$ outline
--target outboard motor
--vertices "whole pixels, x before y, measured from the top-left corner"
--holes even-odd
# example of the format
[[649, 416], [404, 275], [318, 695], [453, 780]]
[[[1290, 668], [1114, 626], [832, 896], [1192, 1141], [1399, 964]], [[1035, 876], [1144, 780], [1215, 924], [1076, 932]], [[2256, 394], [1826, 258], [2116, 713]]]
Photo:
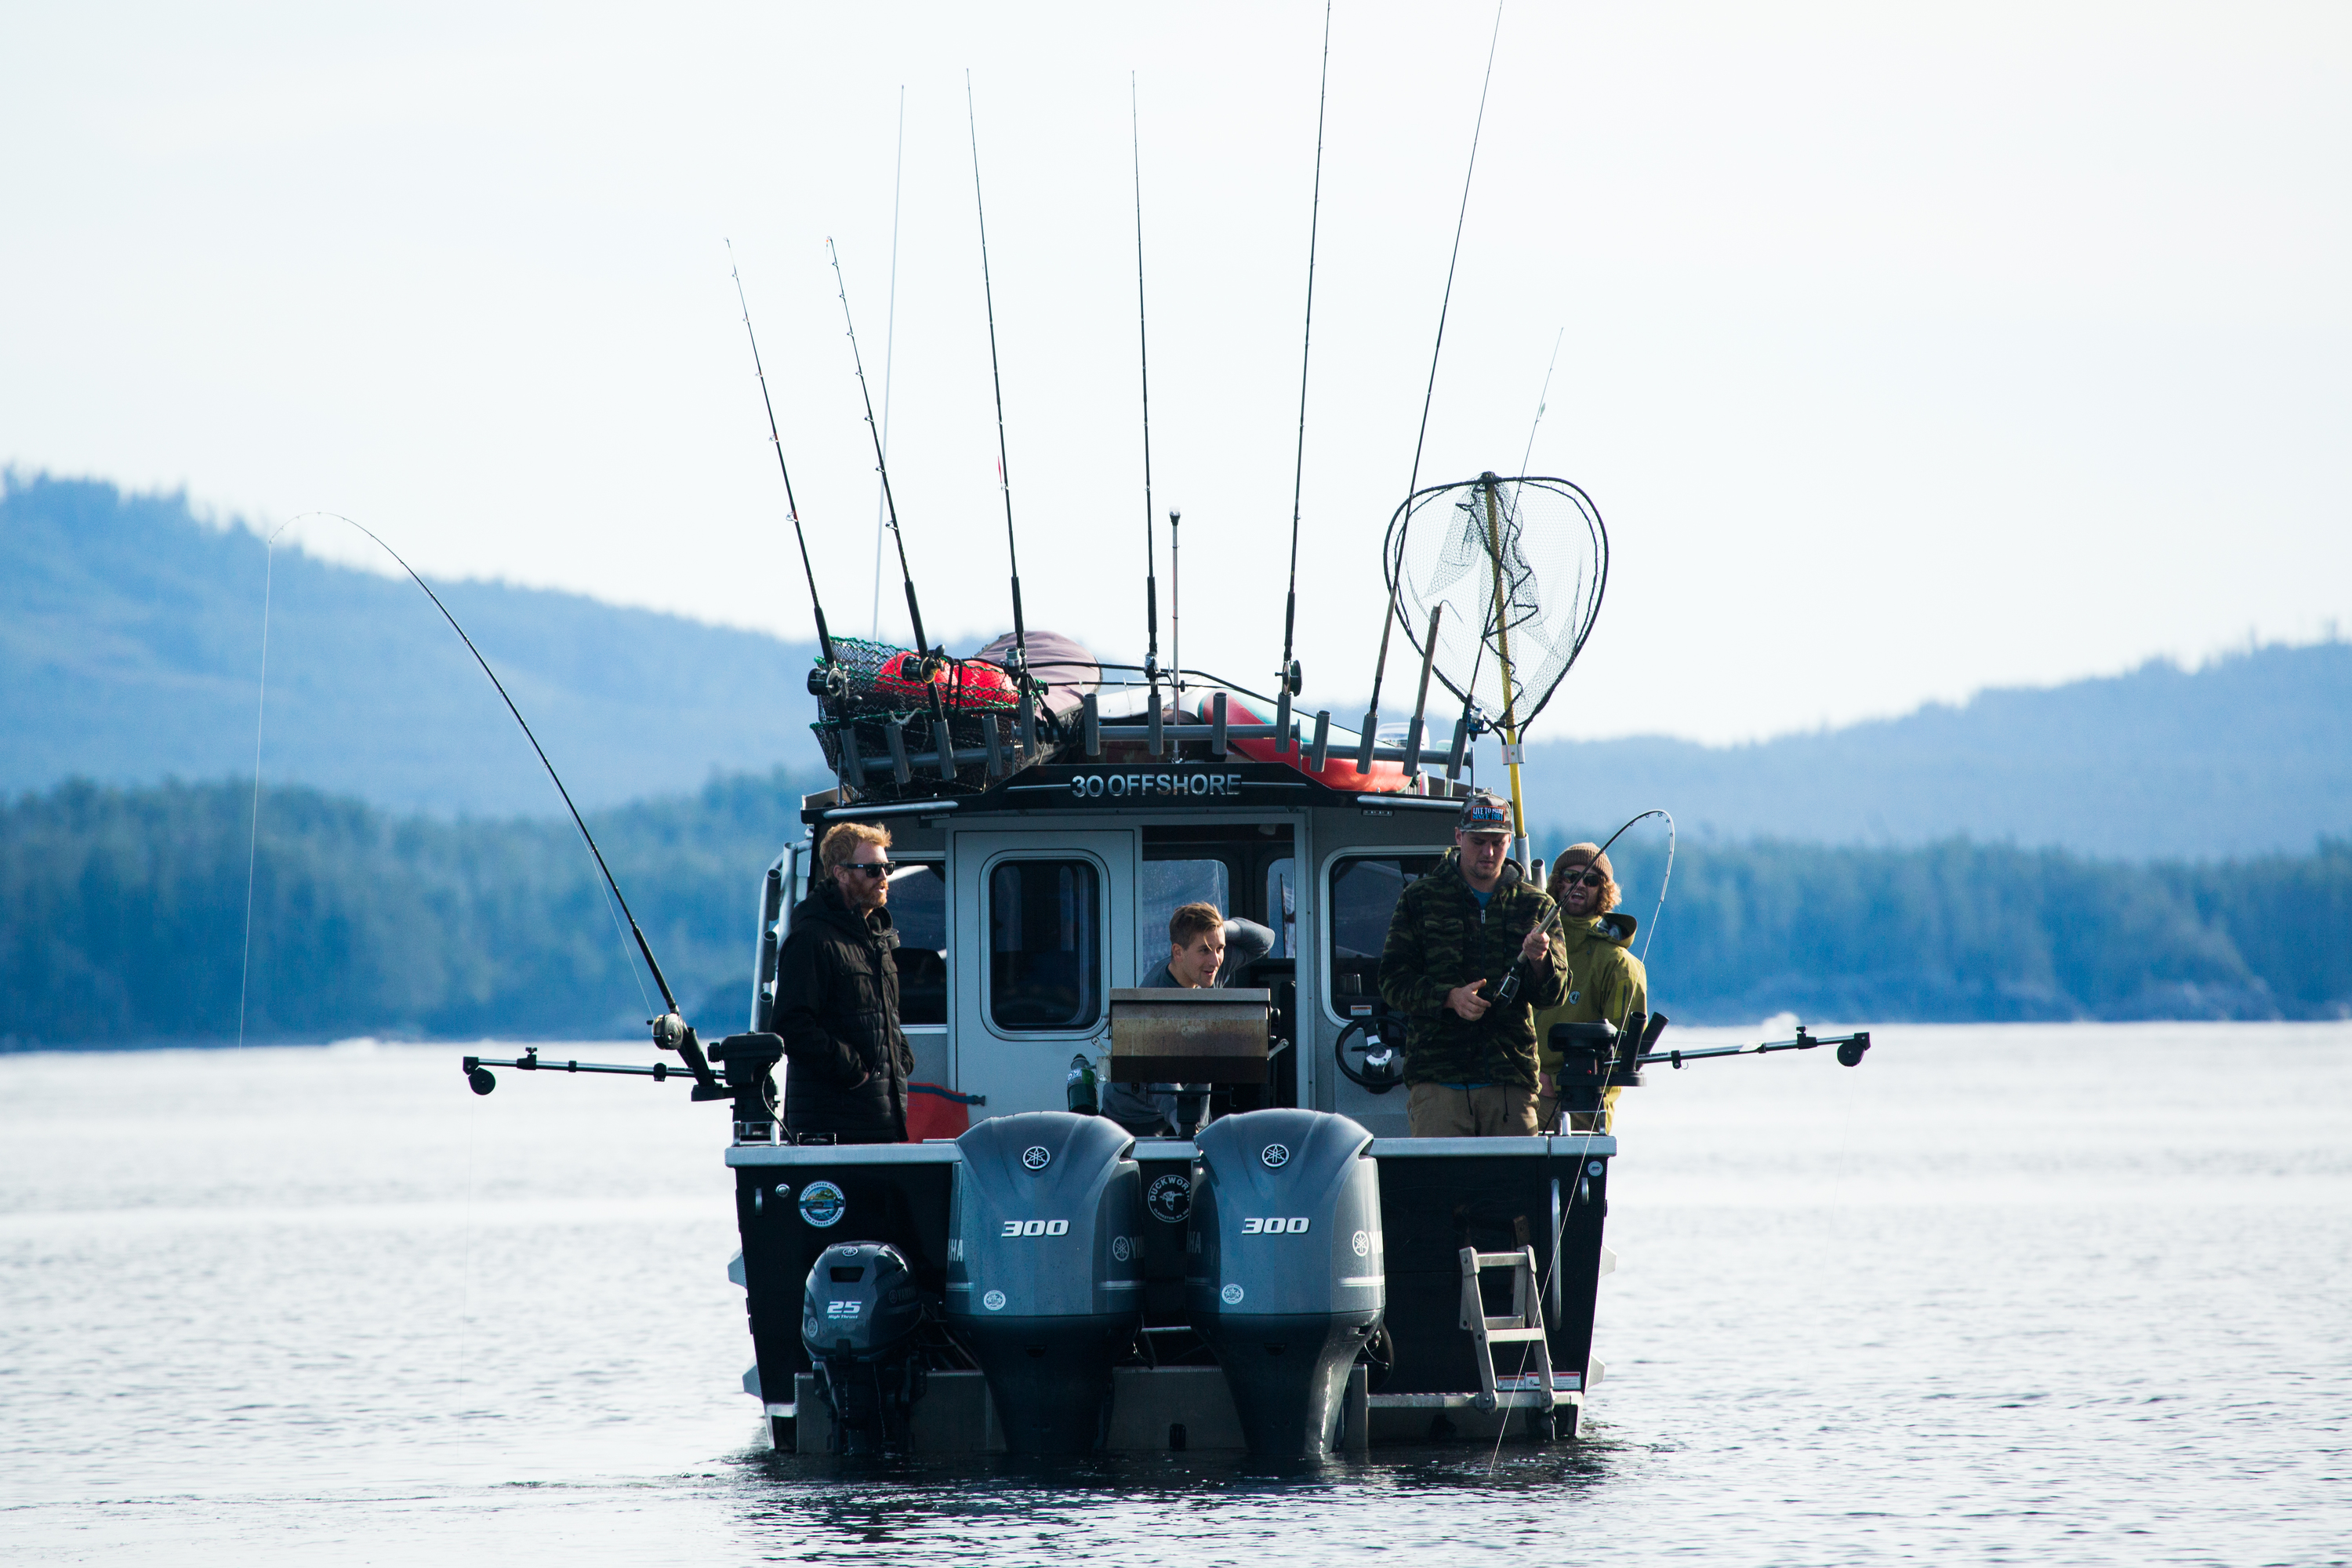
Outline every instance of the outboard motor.
[[1106, 1428], [1114, 1363], [1129, 1352], [1140, 1327], [1143, 1270], [1141, 1184], [1131, 1136], [1109, 1119], [1061, 1112], [1032, 1112], [989, 1119], [961, 1135], [948, 1255], [947, 1316], [951, 1330], [982, 1367], [1008, 1448], [1014, 1453], [1083, 1453], [1099, 1447]]
[[821, 1395], [833, 1413], [833, 1452], [856, 1455], [905, 1449], [910, 1407], [922, 1392], [923, 1372], [913, 1352], [926, 1305], [904, 1258], [895, 1247], [874, 1241], [829, 1246], [816, 1259], [805, 1282], [802, 1334]]
[[1192, 1201], [1187, 1286], [1190, 1318], [1223, 1365], [1249, 1450], [1254, 1458], [1286, 1460], [1318, 1458], [1336, 1447], [1348, 1372], [1383, 1315], [1385, 1294], [1378, 1165], [1368, 1153], [1371, 1134], [1349, 1118], [1306, 1110], [1273, 1109], [1224, 1117], [1200, 1132]]

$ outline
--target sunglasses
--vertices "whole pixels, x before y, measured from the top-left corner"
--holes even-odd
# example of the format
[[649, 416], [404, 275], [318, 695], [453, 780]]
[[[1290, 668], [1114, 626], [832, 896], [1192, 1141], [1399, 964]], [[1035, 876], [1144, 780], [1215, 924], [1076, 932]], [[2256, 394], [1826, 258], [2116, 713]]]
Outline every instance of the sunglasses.
[[1580, 885], [1593, 889], [1605, 886], [1606, 879], [1597, 871], [1588, 870], [1579, 876], [1563, 875], [1559, 879], [1561, 886]]
[[866, 863], [845, 863], [840, 868], [852, 872], [879, 879], [887, 877], [900, 867], [898, 863], [884, 861]]

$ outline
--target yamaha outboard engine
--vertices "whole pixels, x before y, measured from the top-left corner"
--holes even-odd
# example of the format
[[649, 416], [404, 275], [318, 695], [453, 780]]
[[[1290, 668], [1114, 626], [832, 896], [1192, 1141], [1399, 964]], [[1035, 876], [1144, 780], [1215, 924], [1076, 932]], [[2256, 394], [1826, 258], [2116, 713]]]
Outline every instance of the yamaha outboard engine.
[[1251, 1455], [1285, 1461], [1319, 1457], [1336, 1446], [1348, 1372], [1383, 1315], [1385, 1297], [1378, 1166], [1369, 1154], [1370, 1133], [1349, 1118], [1306, 1110], [1276, 1109], [1227, 1116], [1200, 1132], [1192, 1205], [1187, 1294], [1191, 1318], [1223, 1365]]
[[903, 1256], [892, 1247], [873, 1241], [829, 1246], [816, 1259], [805, 1282], [802, 1333], [819, 1391], [833, 1414], [833, 1451], [856, 1455], [905, 1448], [909, 1409], [922, 1391], [923, 1373], [914, 1354], [916, 1331], [923, 1321], [925, 1303]]
[[992, 1118], [961, 1135], [948, 1255], [947, 1314], [951, 1330], [980, 1363], [1009, 1450], [1015, 1453], [1081, 1453], [1098, 1447], [1106, 1428], [1113, 1363], [1129, 1350], [1140, 1327], [1143, 1274], [1140, 1181], [1131, 1135], [1109, 1119], [1061, 1112], [1034, 1112]]

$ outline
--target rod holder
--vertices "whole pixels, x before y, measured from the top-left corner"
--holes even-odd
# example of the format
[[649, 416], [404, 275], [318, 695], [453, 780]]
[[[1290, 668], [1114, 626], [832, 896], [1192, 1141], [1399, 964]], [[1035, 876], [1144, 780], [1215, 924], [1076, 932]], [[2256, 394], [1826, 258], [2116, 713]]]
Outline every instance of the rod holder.
[[1002, 778], [1006, 773], [1005, 761], [994, 713], [983, 714], [982, 724], [984, 739], [987, 773], [991, 778]]
[[932, 724], [932, 746], [938, 761], [938, 772], [943, 782], [954, 783], [957, 775], [952, 739], [939, 686], [933, 682], [927, 683]]
[[909, 784], [913, 775], [905, 742], [902, 721], [894, 717], [885, 721], [885, 734], [896, 779], [900, 785]]
[[1088, 691], [1082, 697], [1084, 749], [1087, 756], [1091, 760], [1099, 759], [1103, 753], [1101, 729], [1097, 695]]
[[1410, 727], [1402, 761], [1403, 771], [1409, 775], [1418, 773], [1422, 760], [1424, 721], [1420, 715], [1416, 715]]
[[1310, 771], [1320, 773], [1328, 764], [1330, 737], [1330, 714], [1328, 710], [1318, 710], [1316, 719]]
[[1470, 740], [1471, 715], [1467, 702], [1456, 727], [1446, 763], [1445, 772], [1448, 782], [1457, 782], [1463, 770]]
[[[1291, 726], [1292, 695], [1286, 670], [1278, 696], [1275, 724], [1278, 734], [1287, 735]], [[1277, 755], [1281, 754], [1286, 748], [1282, 742], [1277, 741]], [[1293, 744], [1286, 748], [1294, 756], [1297, 748]]]
[[1212, 730], [1210, 747], [1212, 756], [1220, 760], [1225, 759], [1229, 752], [1228, 721], [1228, 694], [1221, 689], [1213, 693], [1212, 700]]
[[1377, 707], [1367, 709], [1361, 732], [1361, 737], [1356, 766], [1360, 773], [1369, 775], [1373, 765], [1373, 754], [1377, 742], [1378, 713]]
[[1149, 754], [1156, 760], [1164, 754], [1166, 744], [1163, 716], [1156, 682], [1150, 687], [1148, 728], [1148, 742]]

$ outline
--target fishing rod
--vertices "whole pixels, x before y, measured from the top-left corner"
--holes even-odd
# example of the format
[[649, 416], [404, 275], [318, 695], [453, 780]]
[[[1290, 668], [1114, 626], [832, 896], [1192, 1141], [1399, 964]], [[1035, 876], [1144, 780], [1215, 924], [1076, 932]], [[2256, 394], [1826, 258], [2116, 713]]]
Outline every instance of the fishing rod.
[[[896, 157], [894, 166], [893, 232], [886, 321], [885, 395], [880, 444], [886, 452], [891, 416], [895, 338], [895, 302], [903, 171], [905, 86], [901, 85], [899, 99]], [[873, 575], [870, 636], [875, 642], [880, 642], [878, 611], [885, 523], [881, 497], [877, 496], [877, 519]]]
[[1293, 656], [1297, 598], [1296, 584], [1300, 525], [1315, 264], [1319, 226], [1319, 184], [1328, 92], [1328, 47], [1332, 5], [1327, 1], [1318, 100], [1318, 115], [1310, 218], [1310, 237], [1302, 345], [1301, 384], [1283, 651], [1277, 673], [1276, 752], [1288, 745], [1292, 699], [1304, 682]]
[[975, 203], [978, 226], [1000, 451], [999, 475], [1006, 518], [1014, 637], [1015, 674], [1025, 693], [1032, 684], [1025, 659], [1025, 637], [1009, 477], [1000, 367], [992, 307], [992, 287], [988, 262], [980, 162], [971, 73], [967, 70], [967, 100], [975, 184]]
[[775, 450], [787, 495], [788, 510], [809, 588], [822, 660], [829, 669], [835, 662], [832, 644], [809, 556], [771, 398], [748, 310], [748, 302], [732, 254], [731, 238], [725, 241], [730, 261], [730, 277], [738, 289], [739, 298], [771, 431], [771, 442]]
[[916, 649], [925, 679], [935, 666], [936, 656], [927, 639], [888, 479], [881, 433], [875, 419], [846, 294], [845, 281], [834, 240], [828, 236], [826, 245], [833, 268], [836, 274], [837, 292], [844, 308], [845, 321], [867, 423], [877, 458], [888, 527], [896, 543]]
[[698, 1083], [698, 1098], [723, 1098], [728, 1093], [713, 1075], [692, 1026], [683, 1020], [676, 997], [645, 935], [583, 816], [546, 752], [501, 680], [468, 635], [430, 584], [389, 544], [364, 525], [339, 514], [323, 514], [349, 523], [383, 549], [433, 603], [472, 655], [522, 731], [556, 788], [628, 925], [629, 932], [665, 1003], [665, 1015], [650, 1021], [656, 1043], [663, 1048], [678, 1051]]
[[1139, 163], [1139, 121], [1135, 74], [1130, 74], [1131, 146], [1134, 170], [1143, 473], [1147, 552], [1147, 621], [1148, 641], [1145, 668], [1150, 700], [1150, 755], [1160, 756], [1163, 747], [1158, 689], [1156, 566], [1153, 535], [1154, 525], [1149, 417], [1148, 329], [1146, 309], [1143, 233]]
[[[1435, 382], [1472, 184], [1503, 11], [1498, 2], [1468, 163], [1444, 294], [1408, 492], [1408, 502], [1418, 490], [1418, 472], [1422, 462]], [[1392, 628], [1396, 620], [1396, 574], [1391, 572], [1370, 701], [1363, 728], [1358, 766], [1360, 772], [1370, 774], [1377, 737], [1379, 700]], [[1517, 838], [1525, 838], [1524, 823], [1515, 822]]]
[[1539, 395], [1538, 401], [1519, 471], [1523, 475], [1529, 473], [1533, 444], [1542, 418], [1547, 411], [1549, 389], [1565, 331], [1563, 324], [1556, 335], [1555, 344]]

